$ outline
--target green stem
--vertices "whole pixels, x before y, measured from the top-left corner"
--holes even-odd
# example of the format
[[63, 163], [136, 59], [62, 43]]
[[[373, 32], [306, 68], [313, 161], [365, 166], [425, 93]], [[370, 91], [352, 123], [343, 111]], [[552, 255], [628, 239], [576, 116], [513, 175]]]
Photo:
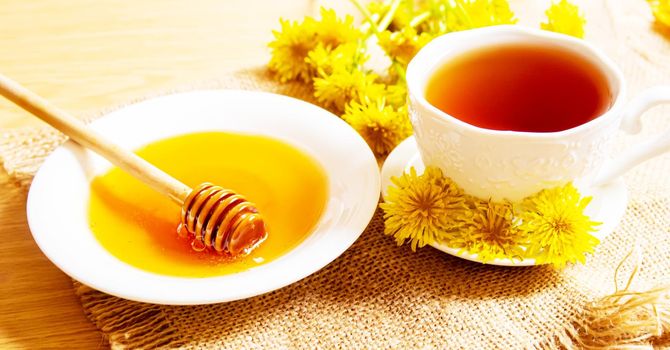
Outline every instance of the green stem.
[[409, 24], [412, 28], [415, 28], [421, 24], [430, 17], [431, 13], [430, 10], [428, 10], [418, 15], [413, 18], [412, 19]]
[[462, 17], [466, 21], [467, 25], [466, 27], [468, 28], [472, 28], [474, 27], [470, 17], [468, 14], [468, 13], [460, 2], [457, 2], [455, 8], [461, 13]]
[[454, 6], [450, 0], [444, 1], [430, 0], [430, 4], [429, 9], [430, 15], [437, 20], [429, 23], [429, 31], [433, 34], [442, 33], [446, 33], [448, 30], [447, 25], [447, 21], [446, 17], [447, 7], [450, 9]]
[[360, 28], [363, 32], [367, 32], [370, 28], [374, 34], [379, 34], [376, 21], [373, 17], [377, 17], [377, 15], [371, 15], [369, 11], [357, 0], [349, 0], [361, 13], [365, 17], [366, 23]]
[[381, 32], [387, 29], [396, 13], [399, 7], [402, 0], [395, 0], [391, 3], [391, 7], [382, 20], [378, 25], [377, 30], [377, 32]]
[[401, 80], [406, 83], [406, 72], [404, 67], [403, 66], [403, 65], [396, 61], [394, 61], [393, 64], [395, 70]]

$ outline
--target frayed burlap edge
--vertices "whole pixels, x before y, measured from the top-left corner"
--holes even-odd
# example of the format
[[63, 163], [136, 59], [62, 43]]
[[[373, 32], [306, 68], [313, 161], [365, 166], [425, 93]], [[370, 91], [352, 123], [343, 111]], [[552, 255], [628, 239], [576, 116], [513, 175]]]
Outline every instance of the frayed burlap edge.
[[100, 292], [73, 280], [74, 289], [82, 304], [87, 317], [101, 332], [108, 340], [112, 349], [137, 349], [176, 348], [183, 345], [184, 341], [165, 313], [160, 305], [136, 302], [119, 298]]
[[666, 285], [642, 292], [620, 291], [603, 297], [584, 306], [584, 312], [575, 322], [558, 331], [553, 339], [541, 345], [540, 349], [612, 349], [649, 349], [670, 346], [670, 286]]
[[[670, 344], [670, 285], [661, 285], [642, 291], [631, 291], [631, 286], [640, 268], [641, 258], [636, 247], [627, 254], [618, 265], [614, 274], [615, 291], [582, 306], [583, 310], [573, 323], [566, 326], [557, 332], [555, 337], [542, 344], [541, 348], [546, 350], [571, 349], [606, 350], [625, 349], [646, 349], [667, 348]], [[624, 287], [620, 291], [616, 286], [617, 276], [624, 265], [633, 255], [637, 255], [637, 260], [633, 265]]]

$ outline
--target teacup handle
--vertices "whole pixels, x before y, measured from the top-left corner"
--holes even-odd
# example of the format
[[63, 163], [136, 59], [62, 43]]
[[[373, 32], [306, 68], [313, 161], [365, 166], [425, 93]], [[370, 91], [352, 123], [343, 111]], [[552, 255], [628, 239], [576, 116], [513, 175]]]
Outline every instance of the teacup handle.
[[[593, 183], [596, 186], [608, 183], [639, 164], [654, 157], [664, 153], [670, 150], [670, 130], [669, 130], [649, 141], [644, 142], [631, 148], [623, 153], [622, 155], [606, 164], [597, 176]], [[670, 86], [658, 86], [644, 91], [629, 103], [625, 110], [621, 125], [621, 129], [630, 134], [636, 134], [640, 132], [642, 128], [641, 116], [648, 110], [653, 107], [662, 103], [670, 103]]]

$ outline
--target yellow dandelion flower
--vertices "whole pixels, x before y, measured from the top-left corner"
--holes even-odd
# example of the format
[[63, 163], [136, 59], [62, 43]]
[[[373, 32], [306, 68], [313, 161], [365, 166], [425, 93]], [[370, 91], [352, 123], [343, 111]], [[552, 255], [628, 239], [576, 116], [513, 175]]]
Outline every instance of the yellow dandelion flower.
[[359, 69], [348, 70], [343, 67], [334, 67], [334, 71], [332, 74], [314, 79], [314, 94], [317, 100], [325, 106], [339, 114], [344, 111], [346, 105], [352, 100], [356, 100], [361, 96], [379, 96], [383, 94], [384, 89], [384, 85], [375, 82], [379, 77], [372, 73], [367, 73]]
[[444, 176], [439, 168], [427, 167], [423, 175], [417, 175], [415, 169], [411, 168], [409, 173], [405, 173], [401, 176], [392, 178], [393, 186], [389, 187], [385, 202], [380, 205], [384, 212], [385, 226], [384, 233], [395, 238], [397, 244], [402, 245], [409, 239], [413, 251], [428, 244], [440, 239], [446, 232], [457, 229], [458, 223], [453, 220], [454, 214], [463, 210], [465, 206], [462, 190], [450, 180]]
[[517, 22], [507, 0], [456, 0], [453, 7], [442, 12], [446, 14], [445, 26], [446, 31], [457, 31], [489, 26], [507, 24], [513, 24]]
[[360, 96], [354, 100], [359, 102], [366, 99], [373, 100], [384, 100], [386, 105], [398, 109], [407, 105], [407, 89], [404, 81], [398, 81], [393, 84], [376, 84], [370, 88], [363, 90]]
[[539, 263], [549, 263], [561, 268], [567, 263], [578, 261], [584, 263], [586, 253], [592, 253], [599, 240], [590, 234], [599, 223], [592, 221], [584, 212], [592, 197], [582, 197], [576, 188], [570, 183], [562, 187], [544, 190], [523, 200], [524, 211], [520, 215], [521, 223], [519, 227], [526, 237], [528, 243], [527, 256], [536, 258]]
[[353, 101], [346, 106], [346, 110], [342, 118], [354, 128], [365, 140], [376, 155], [382, 157], [388, 154], [392, 150], [403, 140], [411, 135], [412, 130], [407, 113], [406, 107], [395, 108], [386, 104], [384, 99], [371, 100], [367, 98], [362, 102]]
[[424, 33], [418, 34], [414, 28], [410, 27], [406, 27], [401, 30], [396, 32], [384, 31], [378, 35], [379, 44], [389, 57], [406, 67], [409, 62], [423, 46], [429, 42], [432, 38], [428, 33]]
[[297, 79], [307, 82], [311, 81], [313, 73], [312, 67], [304, 61], [308, 54], [316, 45], [316, 30], [313, 19], [307, 18], [301, 23], [280, 19], [281, 27], [281, 31], [273, 31], [275, 40], [269, 43], [271, 50], [271, 59], [268, 65], [271, 70], [275, 72], [279, 81], [285, 82]]
[[428, 16], [424, 16], [416, 28], [418, 32], [426, 32], [433, 36], [438, 36], [449, 32], [448, 27], [448, 14], [451, 8], [451, 4], [447, 3], [440, 3], [433, 1], [431, 1], [426, 3], [426, 8], [425, 12]]
[[385, 14], [389, 9], [391, 5], [387, 2], [379, 1], [370, 1], [366, 6], [368, 12], [371, 16], [374, 15], [379, 18]]
[[658, 22], [666, 26], [670, 27], [670, 0], [649, 0], [653, 13]]
[[497, 24], [515, 24], [518, 20], [514, 18], [514, 14], [511, 10], [508, 0], [492, 0], [491, 5], [493, 8], [493, 15], [496, 19]]
[[368, 57], [365, 53], [364, 49], [356, 43], [346, 43], [339, 46], [332, 50], [319, 43], [307, 56], [306, 61], [313, 69], [319, 77], [325, 77], [334, 73], [335, 69], [339, 68], [350, 71], [361, 66], [367, 61]]
[[279, 81], [284, 82], [298, 79], [304, 82], [310, 82], [316, 71], [307, 59], [310, 52], [319, 45], [328, 50], [332, 50], [343, 44], [357, 41], [363, 37], [362, 32], [353, 26], [353, 17], [347, 16], [342, 20], [338, 19], [335, 11], [321, 8], [321, 17], [318, 21], [310, 17], [306, 17], [302, 23], [280, 19], [281, 30], [272, 32], [275, 38], [269, 45], [272, 55], [268, 67], [275, 72]]
[[566, 0], [561, 0], [552, 4], [546, 12], [548, 22], [540, 24], [542, 29], [565, 34], [580, 38], [584, 38], [584, 26], [586, 21], [580, 13], [578, 6], [572, 4]]
[[385, 96], [387, 104], [397, 108], [400, 108], [407, 105], [407, 89], [405, 83], [399, 84], [387, 85], [386, 87]]
[[373, 1], [368, 4], [367, 8], [369, 13], [373, 19], [380, 20], [387, 16], [392, 10], [396, 10], [391, 15], [390, 22], [387, 29], [394, 31], [399, 30], [408, 26], [412, 26], [412, 22], [418, 14], [416, 12], [414, 0], [398, 0], [397, 8], [393, 9], [394, 2], [392, 1], [379, 2]]
[[320, 20], [314, 22], [318, 42], [322, 44], [325, 48], [333, 49], [342, 44], [351, 42], [355, 42], [363, 37], [363, 33], [354, 26], [354, 20], [352, 16], [348, 15], [342, 20], [338, 19], [336, 12], [332, 9], [326, 9], [322, 7], [320, 12], [321, 16]]
[[459, 248], [472, 254], [477, 254], [479, 259], [484, 263], [491, 261], [497, 258], [511, 258], [522, 259], [524, 252], [521, 245], [523, 241], [523, 233], [518, 230], [512, 204], [507, 202], [499, 203], [474, 199], [469, 199], [470, 209], [459, 218], [463, 223], [462, 229], [449, 236], [445, 241], [450, 247]]

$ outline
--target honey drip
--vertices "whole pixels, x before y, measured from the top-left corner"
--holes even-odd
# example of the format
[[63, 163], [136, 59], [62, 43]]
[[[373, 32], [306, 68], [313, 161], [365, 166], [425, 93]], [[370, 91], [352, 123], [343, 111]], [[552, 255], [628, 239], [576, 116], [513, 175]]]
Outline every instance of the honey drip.
[[205, 183], [192, 191], [186, 199], [181, 212], [181, 221], [177, 230], [180, 235], [193, 235], [192, 248], [199, 252], [211, 247], [217, 252], [235, 257], [239, 255], [247, 254], [262, 242], [267, 236], [265, 225], [254, 204], [250, 203], [242, 196], [232, 191], [209, 183]]

